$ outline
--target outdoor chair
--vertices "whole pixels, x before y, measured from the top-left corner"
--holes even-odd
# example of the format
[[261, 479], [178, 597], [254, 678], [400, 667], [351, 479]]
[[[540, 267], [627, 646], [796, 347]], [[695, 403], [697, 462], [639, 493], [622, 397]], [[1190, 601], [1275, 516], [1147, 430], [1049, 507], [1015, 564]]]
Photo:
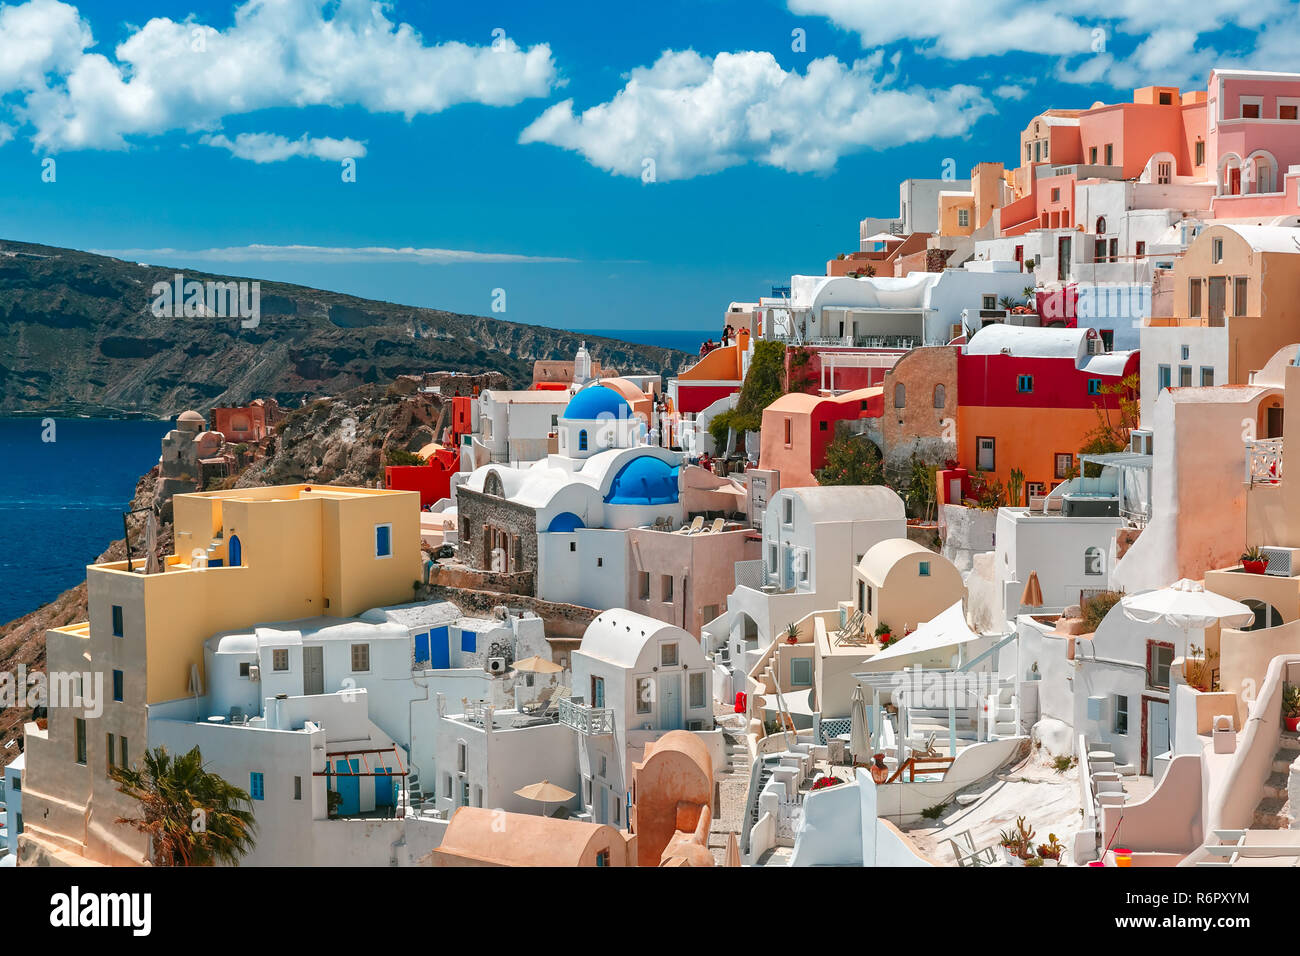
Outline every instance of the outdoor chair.
[[703, 529], [704, 523], [704, 517], [697, 515], [693, 520], [688, 528], [683, 529], [678, 533], [684, 533], [690, 535], [699, 533]]
[[717, 533], [721, 531], [725, 525], [725, 519], [720, 517], [714, 519], [709, 530], [710, 533]]
[[972, 833], [968, 830], [957, 834], [945, 841], [950, 844], [959, 867], [972, 867], [995, 866], [1000, 863], [994, 847], [975, 848]]
[[557, 688], [553, 687], [547, 687], [542, 689], [537, 698], [533, 701], [522, 705], [520, 709], [526, 714], [531, 715], [537, 714], [544, 711], [549, 705], [556, 692]]

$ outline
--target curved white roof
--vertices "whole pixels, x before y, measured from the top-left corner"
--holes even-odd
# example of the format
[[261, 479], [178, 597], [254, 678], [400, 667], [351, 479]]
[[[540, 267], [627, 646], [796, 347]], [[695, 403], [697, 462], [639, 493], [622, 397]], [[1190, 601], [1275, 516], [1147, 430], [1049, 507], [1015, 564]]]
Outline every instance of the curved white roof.
[[1276, 253], [1300, 253], [1300, 229], [1280, 226], [1267, 226], [1222, 224], [1224, 228], [1234, 231], [1256, 251]]
[[914, 272], [904, 277], [878, 276], [865, 278], [792, 276], [792, 307], [813, 309], [829, 307], [854, 308], [921, 309], [926, 307], [929, 291], [941, 278], [943, 274]]
[[688, 642], [699, 644], [690, 634], [681, 628], [627, 609], [615, 608], [603, 612], [590, 623], [585, 631], [579, 650], [583, 653], [626, 668], [635, 666], [646, 643], [665, 631], [673, 632], [670, 636], [679, 637], [684, 644]]
[[505, 497], [519, 504], [536, 509], [545, 508], [560, 491], [574, 485], [584, 485], [603, 497], [609, 481], [628, 459], [645, 456], [656, 457], [675, 467], [682, 458], [675, 452], [648, 445], [637, 445], [627, 448], [615, 448], [602, 451], [581, 462], [581, 467], [573, 470], [553, 464], [548, 460], [515, 467], [494, 463], [476, 468], [464, 484], [471, 491], [482, 492], [489, 471], [496, 471], [500, 477]]
[[376, 624], [393, 623], [409, 628], [432, 627], [444, 625], [461, 619], [463, 615], [460, 609], [449, 601], [410, 603], [400, 605], [372, 608], [359, 615], [360, 620]]
[[1090, 330], [1086, 328], [1047, 328], [1016, 326], [996, 323], [984, 327], [973, 334], [965, 347], [966, 355], [997, 355], [1005, 352], [1019, 357], [1052, 358], [1069, 358], [1077, 360], [1085, 350], [1085, 342], [1089, 335]]
[[906, 519], [904, 502], [899, 495], [890, 488], [882, 485], [868, 486], [815, 486], [787, 489], [781, 492], [801, 501], [810, 519], [815, 522], [875, 519]]
[[872, 546], [864, 555], [858, 567], [867, 578], [873, 582], [881, 584], [898, 561], [913, 554], [922, 553], [934, 558], [938, 555], [916, 542], [904, 537], [884, 540]]
[[1128, 361], [1133, 353], [1129, 351], [1118, 351], [1090, 356], [1083, 366], [1087, 373], [1115, 377], [1122, 376]]

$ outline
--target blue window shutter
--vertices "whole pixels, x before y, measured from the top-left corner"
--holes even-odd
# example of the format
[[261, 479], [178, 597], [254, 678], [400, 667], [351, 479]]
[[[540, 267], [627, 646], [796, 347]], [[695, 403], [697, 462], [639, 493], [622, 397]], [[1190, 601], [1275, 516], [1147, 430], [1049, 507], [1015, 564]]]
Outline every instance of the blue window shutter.
[[424, 633], [415, 635], [414, 642], [415, 651], [414, 656], [415, 662], [427, 664], [430, 660], [430, 634], [426, 632]]
[[253, 800], [264, 800], [263, 772], [250, 772], [250, 795]]
[[461, 629], [461, 646], [462, 652], [471, 653], [476, 653], [476, 638], [477, 636], [475, 632]]
[[449, 640], [449, 629], [444, 626], [434, 629], [431, 633], [431, 650], [430, 666], [434, 669], [445, 669], [450, 667]]
[[113, 670], [113, 701], [122, 702], [124, 694], [124, 686], [123, 672], [120, 670]]
[[391, 528], [386, 525], [376, 526], [376, 556], [383, 557], [391, 554]]

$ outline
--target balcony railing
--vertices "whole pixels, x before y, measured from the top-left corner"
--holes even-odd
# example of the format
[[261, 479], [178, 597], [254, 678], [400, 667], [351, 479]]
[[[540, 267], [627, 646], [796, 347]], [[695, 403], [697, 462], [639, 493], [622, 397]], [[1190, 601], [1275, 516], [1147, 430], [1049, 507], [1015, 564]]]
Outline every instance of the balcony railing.
[[1278, 438], [1250, 440], [1245, 442], [1245, 483], [1249, 486], [1256, 484], [1276, 484], [1281, 481], [1283, 469], [1282, 454], [1282, 439]]
[[736, 561], [734, 567], [736, 587], [746, 587], [760, 591], [766, 582], [766, 577], [764, 569], [764, 563], [762, 559], [753, 559], [755, 560]]
[[612, 734], [614, 730], [614, 714], [612, 709], [589, 707], [581, 699], [561, 698], [559, 702], [559, 722], [570, 727], [582, 735], [593, 735]]

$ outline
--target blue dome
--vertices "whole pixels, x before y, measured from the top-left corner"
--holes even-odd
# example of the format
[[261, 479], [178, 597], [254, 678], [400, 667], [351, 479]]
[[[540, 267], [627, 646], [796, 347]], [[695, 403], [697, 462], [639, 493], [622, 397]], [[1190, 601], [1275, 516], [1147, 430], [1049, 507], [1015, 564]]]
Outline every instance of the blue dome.
[[562, 417], [567, 420], [596, 420], [608, 417], [619, 418], [629, 418], [631, 409], [626, 400], [614, 390], [605, 386], [597, 385], [582, 389], [573, 397], [567, 406]]
[[660, 459], [649, 455], [643, 455], [633, 459], [623, 466], [615, 476], [604, 502], [610, 504], [645, 505], [650, 504], [673, 504], [678, 502], [678, 467], [671, 466]]
[[570, 533], [585, 526], [581, 518], [574, 513], [565, 511], [557, 514], [552, 518], [547, 529], [548, 533]]

